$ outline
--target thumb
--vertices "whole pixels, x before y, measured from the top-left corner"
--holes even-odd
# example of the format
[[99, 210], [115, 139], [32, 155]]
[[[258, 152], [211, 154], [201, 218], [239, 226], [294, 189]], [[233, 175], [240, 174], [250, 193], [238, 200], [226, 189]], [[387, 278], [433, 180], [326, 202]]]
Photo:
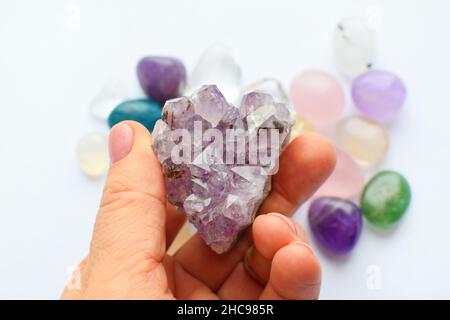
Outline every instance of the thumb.
[[164, 181], [160, 165], [151, 147], [151, 136], [145, 127], [135, 121], [124, 121], [114, 126], [111, 130], [109, 140], [111, 163], [94, 229], [93, 238], [91, 244], [91, 260], [98, 258], [123, 265], [125, 261], [132, 261], [136, 257], [143, 257], [159, 262], [163, 259], [165, 251], [165, 211], [166, 205]]

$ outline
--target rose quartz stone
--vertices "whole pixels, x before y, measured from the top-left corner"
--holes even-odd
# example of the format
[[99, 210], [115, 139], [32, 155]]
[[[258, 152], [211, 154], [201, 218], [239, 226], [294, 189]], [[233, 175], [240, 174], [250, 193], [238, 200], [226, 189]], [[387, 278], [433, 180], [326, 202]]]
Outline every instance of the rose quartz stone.
[[312, 123], [315, 127], [319, 129], [327, 127], [331, 125], [337, 121], [341, 115], [344, 109], [344, 95], [342, 87], [334, 77], [325, 71], [317, 70], [309, 70], [299, 74], [292, 82], [290, 90], [290, 96], [295, 109], [300, 116]]
[[313, 197], [332, 196], [341, 198], [350, 199], [357, 197], [364, 187], [364, 176], [361, 168], [353, 159], [342, 150], [336, 149], [336, 155], [337, 157], [336, 166], [332, 174], [318, 190]]

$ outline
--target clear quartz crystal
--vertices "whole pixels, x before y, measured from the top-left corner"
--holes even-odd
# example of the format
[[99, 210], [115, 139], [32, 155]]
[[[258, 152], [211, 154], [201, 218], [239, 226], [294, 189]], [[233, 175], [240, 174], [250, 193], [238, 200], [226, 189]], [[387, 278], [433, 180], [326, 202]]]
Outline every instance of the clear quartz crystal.
[[373, 63], [375, 51], [375, 31], [369, 27], [366, 18], [355, 16], [353, 17], [348, 17], [340, 21], [336, 27], [333, 40], [334, 50], [337, 64], [344, 73], [352, 78], [370, 69]]
[[93, 117], [99, 120], [106, 120], [113, 109], [118, 105], [125, 100], [129, 98], [130, 94], [129, 89], [126, 82], [119, 78], [109, 78], [91, 102], [90, 107], [90, 112]]
[[244, 87], [239, 96], [237, 100], [236, 99], [237, 104], [240, 104], [243, 95], [250, 92], [255, 91], [263, 92], [269, 94], [273, 97], [274, 101], [283, 103], [288, 104], [288, 96], [282, 84], [277, 79], [273, 78], [263, 78], [256, 81]]
[[240, 67], [232, 55], [230, 48], [222, 44], [218, 43], [209, 47], [202, 55], [194, 68], [188, 78], [188, 85], [185, 94], [190, 95], [203, 85], [216, 85], [228, 101], [235, 101], [239, 93], [241, 85], [241, 69]]
[[105, 134], [97, 132], [93, 132], [88, 134], [87, 134], [80, 139], [77, 145], [76, 150], [79, 165], [82, 171], [87, 175], [91, 177], [98, 177], [104, 174], [109, 164], [108, 148], [107, 143], [107, 138]]

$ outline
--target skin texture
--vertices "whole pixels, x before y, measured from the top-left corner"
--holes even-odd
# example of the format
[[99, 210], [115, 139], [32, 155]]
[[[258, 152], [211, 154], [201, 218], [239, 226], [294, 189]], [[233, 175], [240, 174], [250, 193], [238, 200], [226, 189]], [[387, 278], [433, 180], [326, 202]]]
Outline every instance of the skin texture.
[[307, 133], [293, 140], [280, 157], [280, 169], [273, 179], [272, 191], [263, 204], [253, 225], [246, 231], [233, 249], [219, 256], [207, 247], [198, 235], [193, 235], [173, 256], [165, 253], [186, 219], [166, 201], [164, 180], [160, 165], [151, 148], [151, 135], [141, 124], [131, 121], [125, 121], [114, 126], [110, 133], [110, 143], [111, 165], [105, 185], [87, 257], [83, 259], [71, 280], [62, 293], [62, 299], [318, 299], [321, 279], [320, 265], [307, 243], [306, 235], [299, 225], [289, 218], [302, 203], [313, 194], [331, 173], [335, 165], [335, 152], [331, 144], [323, 137], [314, 133]]

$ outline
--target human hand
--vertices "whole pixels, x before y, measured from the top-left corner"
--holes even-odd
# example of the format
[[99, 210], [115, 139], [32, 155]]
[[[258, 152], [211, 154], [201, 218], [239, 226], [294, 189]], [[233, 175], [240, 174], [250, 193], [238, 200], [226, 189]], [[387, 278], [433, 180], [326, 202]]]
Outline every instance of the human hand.
[[305, 134], [295, 139], [282, 153], [278, 173], [273, 177], [272, 190], [259, 210], [258, 215], [252, 226], [245, 231], [238, 242], [229, 252], [219, 255], [212, 251], [198, 235], [193, 235], [173, 256], [166, 254], [167, 249], [184, 223], [185, 217], [166, 201], [164, 180], [160, 165], [151, 148], [151, 136], [145, 128], [136, 122], [126, 121], [113, 126], [110, 133], [110, 144], [111, 164], [98, 213], [88, 256], [79, 264], [80, 288], [65, 287], [62, 299], [298, 299], [317, 299], [320, 291], [320, 266], [307, 242], [305, 232], [289, 217], [318, 188], [333, 170], [335, 163], [334, 149], [329, 142], [318, 134]]

